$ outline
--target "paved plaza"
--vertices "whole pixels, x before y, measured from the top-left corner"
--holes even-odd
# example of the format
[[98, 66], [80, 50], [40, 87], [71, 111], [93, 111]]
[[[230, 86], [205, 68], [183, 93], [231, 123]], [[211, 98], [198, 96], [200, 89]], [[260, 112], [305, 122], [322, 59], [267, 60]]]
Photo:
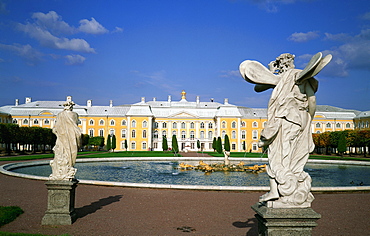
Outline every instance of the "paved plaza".
[[[44, 181], [31, 180], [8, 176], [0, 174], [0, 205], [5, 206], [18, 205], [26, 212], [14, 221], [0, 228], [0, 231], [11, 232], [34, 233], [53, 235], [67, 234], [76, 236], [81, 235], [257, 235], [257, 225], [254, 212], [250, 207], [257, 202], [262, 192], [214, 191], [181, 190], [161, 189], [149, 189], [78, 185], [76, 192], [76, 209], [78, 217], [74, 224], [67, 226], [42, 226], [41, 221], [47, 206], [47, 189]], [[316, 193], [312, 208], [322, 215], [317, 227], [313, 229], [313, 235], [369, 235], [370, 229], [369, 217], [370, 219], [370, 192], [360, 193]], [[6, 163], [0, 161], [0, 165]], [[192, 232], [183, 232], [187, 230]]]

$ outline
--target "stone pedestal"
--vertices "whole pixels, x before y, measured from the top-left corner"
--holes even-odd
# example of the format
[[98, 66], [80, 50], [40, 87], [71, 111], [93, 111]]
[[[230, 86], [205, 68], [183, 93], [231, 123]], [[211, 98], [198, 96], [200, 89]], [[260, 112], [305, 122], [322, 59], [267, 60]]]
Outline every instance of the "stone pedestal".
[[258, 228], [259, 236], [279, 236], [292, 235], [307, 236], [311, 235], [312, 229], [317, 225], [316, 221], [321, 218], [321, 215], [317, 213], [311, 208], [271, 208], [266, 206], [259, 203], [257, 203], [251, 207], [257, 213], [255, 216], [258, 221]]
[[42, 220], [42, 225], [71, 225], [76, 219], [76, 215], [74, 207], [75, 197], [75, 190], [77, 186], [78, 180], [67, 181], [69, 180], [50, 180], [46, 182], [48, 193], [48, 202], [47, 209], [44, 216]]

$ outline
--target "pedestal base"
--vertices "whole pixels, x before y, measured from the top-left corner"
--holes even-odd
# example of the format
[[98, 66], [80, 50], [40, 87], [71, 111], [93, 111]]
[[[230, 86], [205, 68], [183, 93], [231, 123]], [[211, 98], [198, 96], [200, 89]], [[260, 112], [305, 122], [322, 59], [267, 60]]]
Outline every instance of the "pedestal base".
[[48, 204], [47, 209], [44, 216], [42, 220], [42, 225], [71, 225], [76, 219], [76, 215], [74, 207], [75, 197], [75, 190], [77, 186], [78, 181], [76, 180], [69, 181], [65, 180], [50, 180], [45, 183], [47, 185], [48, 193]]
[[257, 203], [251, 207], [257, 213], [255, 216], [258, 221], [258, 228], [259, 236], [282, 236], [289, 235], [310, 236], [313, 228], [317, 225], [316, 221], [321, 218], [321, 215], [317, 213], [311, 208], [271, 208], [266, 206], [259, 203]]

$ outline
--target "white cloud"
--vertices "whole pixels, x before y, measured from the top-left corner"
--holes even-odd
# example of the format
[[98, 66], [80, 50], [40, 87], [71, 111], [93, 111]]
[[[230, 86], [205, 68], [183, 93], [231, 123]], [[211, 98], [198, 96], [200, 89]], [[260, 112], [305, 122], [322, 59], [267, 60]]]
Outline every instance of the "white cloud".
[[76, 28], [69, 26], [69, 24], [64, 21], [62, 21], [62, 17], [58, 15], [55, 11], [50, 11], [46, 14], [39, 12], [33, 13], [32, 18], [36, 20], [36, 24], [41, 27], [42, 27], [46, 30], [50, 31], [55, 34], [72, 34], [76, 32]]
[[106, 29], [99, 23], [93, 18], [91, 18], [91, 21], [90, 21], [86, 19], [80, 20], [80, 25], [78, 29], [82, 32], [88, 33], [91, 34], [103, 34], [108, 32], [110, 32]]
[[123, 32], [123, 29], [119, 27], [115, 27], [115, 30], [111, 32], [115, 33], [118, 33]]
[[12, 45], [0, 44], [0, 49], [3, 49], [11, 51], [25, 59], [29, 65], [34, 65], [43, 59], [42, 58], [43, 54], [38, 51], [28, 44], [26, 45], [14, 44]]
[[318, 31], [311, 31], [306, 33], [300, 32], [299, 33], [297, 32], [293, 33], [292, 35], [288, 37], [288, 40], [301, 43], [302, 42], [306, 42], [315, 39], [319, 37], [319, 35]]
[[69, 65], [76, 65], [83, 64], [86, 59], [86, 58], [80, 55], [69, 55], [65, 56], [66, 60], [66, 64]]
[[361, 19], [366, 20], [370, 20], [370, 12], [368, 12], [364, 14], [361, 16]]
[[292, 4], [301, 0], [248, 0], [255, 4], [259, 6], [260, 8], [265, 10], [265, 11], [274, 13], [279, 11], [279, 6], [285, 4]]
[[227, 78], [231, 78], [229, 77], [233, 78], [235, 77], [240, 78], [241, 76], [239, 70], [230, 70], [228, 71], [223, 71], [219, 72], [221, 73], [220, 77]]
[[44, 29], [36, 24], [28, 23], [24, 25], [19, 23], [18, 25], [18, 29], [26, 33], [31, 37], [39, 41], [39, 43], [43, 46], [51, 48], [60, 49], [70, 50], [74, 51], [90, 53], [95, 53], [95, 50], [83, 39], [70, 39], [62, 37], [57, 37], [51, 34], [48, 30]]

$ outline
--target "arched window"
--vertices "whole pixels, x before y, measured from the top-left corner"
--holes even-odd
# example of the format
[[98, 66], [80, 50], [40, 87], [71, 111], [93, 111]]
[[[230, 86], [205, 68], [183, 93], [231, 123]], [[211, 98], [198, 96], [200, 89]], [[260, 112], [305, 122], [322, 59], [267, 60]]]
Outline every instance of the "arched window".
[[232, 131], [232, 139], [236, 139], [236, 131]]
[[39, 124], [39, 123], [38, 119], [36, 119], [32, 122], [34, 122], [34, 124]]
[[193, 140], [194, 140], [195, 137], [194, 132], [195, 131], [191, 131], [190, 134], [190, 139]]
[[211, 121], [208, 125], [208, 128], [211, 129], [213, 128], [213, 123]]
[[222, 121], [222, 128], [226, 128], [226, 122], [224, 121]]
[[326, 126], [326, 128], [331, 128], [331, 123], [327, 123]]
[[351, 124], [350, 123], [346, 123], [346, 128], [351, 128]]
[[29, 123], [28, 120], [29, 119], [24, 119], [23, 122], [24, 126], [25, 125]]
[[213, 133], [214, 132], [210, 131], [208, 133], [208, 139], [212, 139], [213, 137]]
[[194, 129], [195, 125], [194, 126], [194, 122], [191, 122], [190, 124], [190, 128], [193, 129]]
[[123, 129], [121, 131], [121, 136], [122, 138], [126, 138], [126, 131], [127, 130]]
[[109, 132], [111, 136], [115, 135], [115, 129], [110, 129], [110, 132]]
[[341, 128], [341, 123], [336, 123], [336, 128]]
[[142, 150], [146, 150], [147, 148], [147, 144], [148, 143], [144, 142], [142, 144]]
[[246, 124], [243, 120], [241, 123], [241, 127], [245, 127], [246, 125]]
[[99, 129], [99, 135], [100, 137], [104, 137], [104, 129]]
[[232, 123], [232, 128], [236, 128], [236, 122], [234, 120]]
[[17, 124], [18, 123], [16, 119], [13, 119], [12, 123]]
[[135, 128], [136, 126], [136, 121], [134, 119], [131, 123], [132, 128]]
[[252, 148], [253, 151], [257, 151], [258, 149], [258, 145], [255, 143], [253, 143]]
[[246, 137], [246, 131], [243, 130], [241, 133], [241, 139], [245, 139]]
[[94, 129], [89, 129], [89, 135], [90, 137], [94, 137]]
[[321, 124], [320, 123], [316, 123], [316, 128], [321, 128]]
[[184, 140], [185, 140], [186, 136], [186, 135], [185, 131], [182, 131], [181, 134], [181, 139]]
[[142, 123], [142, 127], [145, 128], [147, 127], [147, 121], [145, 119]]
[[100, 127], [101, 126], [105, 124], [103, 123], [105, 123], [103, 119], [102, 118], [99, 122]]
[[136, 142], [131, 142], [131, 149], [134, 150], [136, 149]]
[[184, 129], [186, 128], [186, 126], [185, 122], [182, 122], [181, 124], [181, 128]]
[[158, 139], [158, 131], [154, 131], [153, 136], [154, 139]]
[[256, 140], [257, 138], [258, 140], [258, 131], [254, 130], [252, 132], [252, 139]]
[[204, 131], [201, 131], [200, 134], [200, 139], [204, 139]]
[[162, 123], [162, 128], [167, 128], [167, 123], [165, 122]]
[[114, 126], [115, 124], [115, 120], [112, 119], [110, 122], [110, 126]]
[[175, 129], [177, 128], [177, 123], [175, 121], [172, 125], [172, 128]]
[[226, 131], [222, 131], [222, 139], [224, 139], [226, 134]]
[[130, 137], [135, 138], [136, 136], [136, 131], [134, 130], [132, 130], [132, 136]]
[[201, 122], [200, 124], [200, 128], [203, 129], [204, 129], [204, 122]]
[[94, 120], [92, 119], [89, 120], [89, 125], [94, 125]]
[[257, 128], [258, 126], [258, 124], [255, 120], [252, 124], [253, 129], [254, 128]]
[[176, 135], [177, 133], [174, 129], [172, 132], [172, 135]]
[[155, 122], [154, 124], [154, 128], [158, 128], [158, 122]]
[[142, 131], [142, 136], [143, 138], [147, 138], [147, 131], [145, 130]]
[[162, 136], [163, 138], [166, 137], [166, 131], [164, 131], [166, 130], [162, 131]]
[[127, 124], [126, 125], [126, 120], [122, 120], [122, 124], [121, 122], [122, 126], [126, 126]]
[[45, 119], [44, 123], [45, 125], [49, 125], [50, 124], [50, 120], [49, 119]]

